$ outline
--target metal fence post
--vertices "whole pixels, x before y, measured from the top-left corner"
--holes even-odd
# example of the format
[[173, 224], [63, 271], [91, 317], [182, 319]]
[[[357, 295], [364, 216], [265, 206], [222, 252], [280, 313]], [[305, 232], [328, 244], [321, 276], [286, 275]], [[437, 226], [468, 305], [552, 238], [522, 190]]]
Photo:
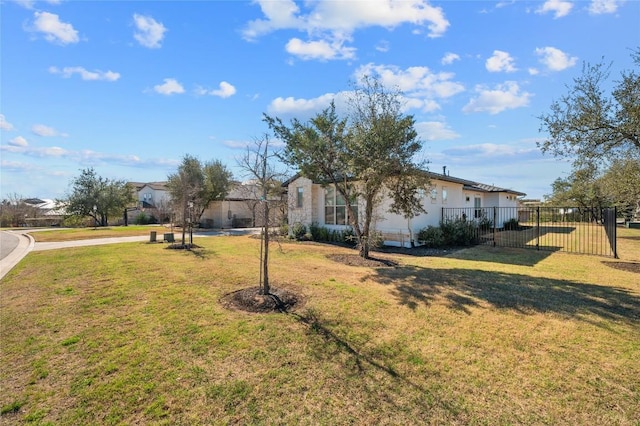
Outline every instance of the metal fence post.
[[493, 245], [495, 248], [496, 244], [496, 239], [497, 215], [497, 207], [494, 206], [493, 209]]
[[538, 205], [536, 208], [536, 249], [539, 250], [540, 227], [540, 208]]

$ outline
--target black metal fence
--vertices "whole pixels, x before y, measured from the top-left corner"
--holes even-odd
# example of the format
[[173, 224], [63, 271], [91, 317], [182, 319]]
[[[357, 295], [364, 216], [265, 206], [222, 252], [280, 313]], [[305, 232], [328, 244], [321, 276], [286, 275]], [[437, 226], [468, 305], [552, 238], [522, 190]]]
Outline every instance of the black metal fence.
[[507, 247], [534, 248], [539, 250], [562, 251], [576, 253], [608, 256], [617, 258], [616, 233], [616, 219], [617, 213], [615, 208], [544, 207], [484, 207], [480, 208], [442, 208], [442, 221], [461, 221], [474, 223], [475, 236], [474, 240], [480, 244]]

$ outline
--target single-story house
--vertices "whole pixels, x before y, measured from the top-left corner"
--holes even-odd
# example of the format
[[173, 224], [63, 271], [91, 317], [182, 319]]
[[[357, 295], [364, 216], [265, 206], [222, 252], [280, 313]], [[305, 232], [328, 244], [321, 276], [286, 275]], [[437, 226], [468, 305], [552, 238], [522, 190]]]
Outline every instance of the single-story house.
[[[223, 200], [211, 202], [202, 215], [200, 221], [203, 226], [209, 228], [232, 228], [255, 227], [264, 225], [263, 215], [263, 211], [260, 207], [262, 199], [262, 189], [254, 182], [248, 182], [233, 182], [230, 192]], [[280, 223], [277, 218], [285, 213], [286, 209], [280, 208], [287, 205], [277, 195], [271, 195], [267, 198], [270, 203], [270, 223]]]
[[64, 219], [65, 212], [63, 208], [59, 207], [54, 200], [50, 199], [29, 198], [29, 199], [22, 200], [26, 205], [30, 207], [29, 210], [25, 215], [25, 222], [27, 226], [59, 226]]
[[[518, 198], [527, 195], [521, 192], [450, 176], [443, 170], [442, 174], [427, 172], [432, 186], [420, 194], [426, 212], [409, 219], [388, 211], [392, 201], [388, 196], [383, 198], [373, 215], [372, 228], [382, 234], [385, 244], [409, 247], [420, 244], [415, 237], [419, 231], [428, 226], [438, 226], [443, 217], [443, 212], [450, 218], [460, 217], [466, 220], [481, 220], [491, 214], [489, 209], [495, 207], [510, 207], [513, 212], [500, 216], [495, 225], [501, 228], [506, 220], [517, 219]], [[300, 223], [308, 227], [313, 224], [327, 228], [340, 230], [348, 227], [346, 203], [332, 185], [322, 185], [300, 175], [296, 175], [284, 184], [288, 186], [288, 217], [289, 225]], [[363, 211], [363, 207], [358, 201], [357, 211]], [[487, 220], [493, 220], [492, 214]]]

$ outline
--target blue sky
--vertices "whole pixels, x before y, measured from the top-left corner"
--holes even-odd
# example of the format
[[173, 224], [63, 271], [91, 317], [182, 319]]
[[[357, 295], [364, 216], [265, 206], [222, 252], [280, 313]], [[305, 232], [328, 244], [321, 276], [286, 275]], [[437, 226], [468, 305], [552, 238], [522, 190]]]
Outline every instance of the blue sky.
[[535, 199], [549, 193], [552, 181], [570, 171], [569, 163], [539, 153], [535, 142], [544, 139], [537, 116], [547, 112], [553, 100], [564, 94], [584, 62], [612, 62], [612, 77], [632, 67], [631, 50], [640, 46], [640, 2], [609, 0], [583, 1], [442, 1], [404, 0], [305, 2], [281, 1], [1, 1], [0, 6], [0, 112], [1, 198], [15, 193], [27, 197], [55, 198], [65, 196], [71, 179], [86, 167], [94, 167], [100, 176], [131, 181], [161, 181], [174, 171], [185, 154], [222, 161], [241, 179], [236, 160], [248, 143], [268, 132], [261, 114], [306, 120], [335, 100], [340, 113], [353, 81], [365, 74], [379, 77], [383, 83], [400, 88], [405, 95], [406, 113], [414, 115], [430, 170], [440, 172], [445, 165], [453, 176], [518, 190]]

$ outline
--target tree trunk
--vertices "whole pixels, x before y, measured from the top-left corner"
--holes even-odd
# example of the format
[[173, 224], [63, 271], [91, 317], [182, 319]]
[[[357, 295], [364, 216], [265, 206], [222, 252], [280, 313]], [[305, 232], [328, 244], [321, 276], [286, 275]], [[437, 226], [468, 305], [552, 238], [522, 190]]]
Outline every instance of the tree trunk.
[[185, 246], [186, 242], [186, 226], [187, 208], [185, 203], [183, 206], [182, 229], [182, 237], [181, 242], [183, 247]]
[[364, 223], [363, 227], [362, 234], [359, 240], [360, 247], [359, 248], [359, 255], [367, 260], [369, 258], [370, 242], [370, 226], [372, 218], [373, 208], [373, 197], [367, 197], [366, 202], [365, 214]]
[[[269, 221], [265, 220], [263, 226], [263, 230], [264, 246], [262, 268], [263, 266], [263, 279], [262, 294], [266, 295], [270, 294], [270, 287], [268, 270], [269, 248], [269, 237], [268, 222]], [[264, 210], [265, 218], [267, 218], [269, 211], [268, 203], [265, 199], [264, 204]]]

